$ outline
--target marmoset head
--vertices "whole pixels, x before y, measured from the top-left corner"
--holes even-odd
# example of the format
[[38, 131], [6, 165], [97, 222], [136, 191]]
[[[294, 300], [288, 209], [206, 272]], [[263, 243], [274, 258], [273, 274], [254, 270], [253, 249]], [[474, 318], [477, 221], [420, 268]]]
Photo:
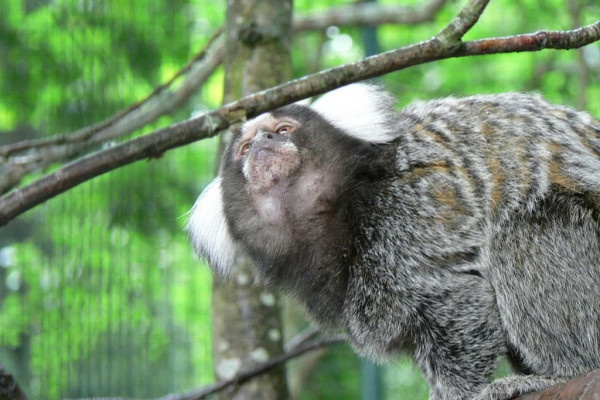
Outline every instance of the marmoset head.
[[393, 98], [376, 86], [356, 84], [326, 94], [310, 106], [294, 104], [261, 115], [244, 123], [234, 135], [225, 152], [219, 175], [203, 192], [192, 209], [188, 229], [194, 247], [220, 274], [227, 274], [237, 247], [241, 246], [262, 264], [271, 264], [292, 255], [307, 243], [333, 234], [333, 227], [341, 221], [339, 214], [343, 208], [340, 201], [354, 167], [362, 156], [378, 143], [386, 142], [392, 138]]

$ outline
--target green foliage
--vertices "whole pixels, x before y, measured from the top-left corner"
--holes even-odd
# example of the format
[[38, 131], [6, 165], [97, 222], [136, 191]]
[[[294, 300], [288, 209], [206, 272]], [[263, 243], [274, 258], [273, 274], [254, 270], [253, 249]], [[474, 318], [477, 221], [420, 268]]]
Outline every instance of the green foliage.
[[[16, 259], [10, 270], [17, 271], [26, 289], [12, 291], [3, 301], [2, 319], [5, 323], [0, 344], [18, 348], [21, 335], [35, 333], [30, 353], [34, 372], [44, 382], [44, 386], [31, 389], [34, 394], [38, 389], [49, 397], [107, 395], [118, 393], [144, 397], [195, 386], [212, 379], [210, 364], [210, 275], [207, 269], [197, 265], [181, 230], [182, 216], [172, 211], [186, 207], [180, 178], [161, 183], [161, 192], [152, 192], [152, 185], [127, 185], [149, 173], [163, 178], [170, 174], [157, 173], [159, 165], [137, 164], [85, 184], [50, 202], [35, 216], [45, 221], [29, 242], [14, 244]], [[180, 161], [194, 157], [208, 164], [214, 160], [214, 141], [200, 143], [160, 162], [162, 169], [181, 169]], [[131, 386], [131, 380], [143, 382], [163, 368], [162, 376], [143, 385]], [[211, 169], [206, 167], [195, 179], [206, 181]], [[125, 382], [113, 378], [120, 376], [130, 377]], [[191, 183], [191, 173], [181, 174]], [[127, 215], [119, 207], [134, 211]], [[178, 340], [177, 347], [169, 342]], [[169, 221], [161, 227], [159, 221]], [[144, 368], [131, 368], [137, 364]]]
[[74, 0], [62, 0], [33, 9], [27, 9], [27, 3], [19, 0], [6, 0], [0, 15], [0, 55], [0, 65], [3, 71], [0, 75], [0, 129], [10, 129], [23, 124], [29, 124], [50, 134], [76, 129], [106, 117], [140, 99], [170, 76], [165, 76], [174, 66], [182, 66], [224, 19], [223, 5], [209, 5], [204, 2], [183, 0], [165, 1], [140, 0], [89, 2]]
[[429, 390], [425, 381], [418, 370], [412, 364], [409, 360], [404, 360], [393, 367], [385, 369], [383, 376], [386, 393], [385, 398], [391, 400], [400, 400], [408, 398], [415, 400], [425, 400], [428, 398]]
[[[186, 211], [213, 174], [217, 141], [207, 140], [167, 154], [162, 159], [136, 164], [84, 184], [0, 229], [0, 250], [11, 255], [9, 265], [0, 266], [0, 362], [7, 365], [32, 397], [49, 399], [111, 395], [150, 397], [193, 388], [211, 381], [210, 293], [211, 279], [209, 271], [194, 259], [183, 229]], [[0, 62], [0, 143], [4, 134], [12, 140], [28, 139], [17, 132], [26, 131], [39, 136], [71, 131], [108, 116], [149, 94], [153, 88], [170, 77], [199, 50], [224, 19], [223, 6], [193, 1], [145, 1], [139, 0], [99, 2], [57, 1], [28, 10], [26, 2], [9, 0], [0, 14]], [[206, 85], [206, 90], [193, 100], [194, 108], [205, 109], [221, 102], [222, 73], [217, 73]], [[159, 128], [189, 115], [193, 107], [187, 107], [148, 126], [145, 131]]]
[[330, 399], [356, 398], [360, 392], [360, 359], [354, 355], [348, 346], [336, 346], [325, 353], [322, 358], [313, 371], [307, 383], [303, 386], [298, 398], [300, 400]]

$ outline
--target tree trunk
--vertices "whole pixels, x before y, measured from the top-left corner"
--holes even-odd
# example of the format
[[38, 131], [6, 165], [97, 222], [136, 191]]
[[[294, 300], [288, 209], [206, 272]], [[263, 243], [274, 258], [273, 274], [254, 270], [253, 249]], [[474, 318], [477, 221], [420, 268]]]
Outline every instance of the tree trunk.
[[[215, 374], [218, 380], [227, 379], [281, 353], [283, 336], [280, 315], [280, 302], [273, 292], [255, 284], [252, 263], [247, 256], [240, 254], [236, 258], [232, 276], [226, 282], [215, 280], [213, 286], [213, 347]], [[225, 72], [225, 102], [229, 101], [288, 80], [291, 76], [291, 57], [290, 53], [292, 0], [228, 0], [226, 29]], [[266, 400], [287, 398], [287, 386], [283, 367], [220, 395], [222, 399]]]

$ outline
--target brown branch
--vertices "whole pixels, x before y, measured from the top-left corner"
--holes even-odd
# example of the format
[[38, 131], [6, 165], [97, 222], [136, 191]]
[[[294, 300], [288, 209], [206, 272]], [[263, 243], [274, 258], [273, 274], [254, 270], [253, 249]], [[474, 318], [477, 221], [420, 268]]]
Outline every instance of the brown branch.
[[[0, 177], [0, 194], [17, 185], [25, 175], [39, 169], [44, 168], [55, 162], [71, 159], [77, 155], [101, 143], [126, 135], [168, 113], [182, 104], [194, 93], [198, 90], [220, 64], [224, 50], [223, 42], [220, 28], [204, 49], [166, 83], [156, 88], [149, 96], [103, 121], [70, 134], [56, 135], [52, 137], [20, 142], [0, 147], [0, 161], [2, 165]], [[174, 81], [184, 75], [185, 78], [180, 87], [172, 91], [168, 91]]]
[[[280, 366], [290, 360], [298, 357], [306, 353], [343, 342], [344, 340], [343, 336], [337, 336], [331, 338], [319, 339], [301, 343], [288, 351], [247, 371], [241, 373], [230, 379], [221, 381], [205, 387], [181, 394], [172, 394], [162, 397], [153, 400], [197, 400], [205, 398], [233, 386], [238, 386], [256, 377], [264, 374]], [[92, 398], [86, 400], [132, 400], [127, 398], [117, 397], [104, 397], [100, 398]]]
[[534, 33], [518, 35], [506, 37], [485, 39], [463, 42], [456, 52], [455, 56], [464, 56], [494, 54], [516, 52], [526, 52], [539, 51], [545, 49], [557, 49], [562, 50], [575, 49], [600, 40], [600, 20], [594, 23], [577, 29], [565, 31], [539, 31]]
[[231, 379], [216, 383], [206, 388], [190, 393], [185, 394], [182, 396], [168, 396], [157, 400], [194, 400], [203, 399], [210, 395], [221, 391], [229, 387], [240, 385], [281, 365], [290, 360], [308, 352], [335, 344], [343, 342], [344, 338], [340, 336], [336, 337], [317, 340], [302, 344], [256, 367], [249, 371], [242, 373]]
[[462, 38], [476, 23], [490, 0], [469, 0], [468, 4], [464, 7], [463, 7], [459, 13], [436, 37], [442, 44], [450, 46], [459, 44]]
[[[224, 52], [224, 46], [221, 27], [213, 36], [203, 50], [199, 53], [167, 82], [158, 87], [144, 99], [100, 122], [72, 133], [56, 135], [51, 137], [24, 141], [0, 147], [0, 193], [4, 193], [17, 185], [25, 175], [59, 161], [69, 160], [101, 143], [127, 135], [175, 109], [186, 102], [204, 83], [221, 63]], [[372, 25], [384, 23], [405, 24], [414, 24], [433, 19], [434, 14], [449, 0], [430, 0], [422, 5], [410, 7], [379, 5], [371, 2], [367, 7], [358, 7], [353, 4], [328, 10], [322, 15], [318, 13], [302, 16], [296, 19], [293, 29], [298, 32], [310, 29], [323, 29], [334, 24], [342, 26], [363, 25]], [[178, 89], [168, 91], [176, 80], [185, 75], [185, 80]]]
[[422, 3], [410, 6], [392, 5], [384, 5], [376, 3], [354, 3], [350, 5], [330, 8], [324, 11], [313, 12], [299, 16], [294, 19], [294, 31], [319, 30], [333, 25], [340, 26], [370, 26], [386, 24], [394, 24], [413, 25], [431, 21], [448, 0], [429, 0]]
[[[600, 21], [593, 24], [571, 31], [546, 31], [502, 38], [492, 38], [460, 43], [458, 48], [454, 42], [446, 44], [436, 37], [429, 40], [304, 77], [248, 96], [200, 116], [159, 130], [145, 136], [133, 139], [109, 149], [102, 150], [71, 163], [52, 173], [47, 175], [28, 185], [0, 197], [0, 226], [29, 209], [83, 182], [101, 174], [141, 159], [158, 157], [167, 150], [215, 135], [230, 125], [272, 109], [351, 83], [396, 71], [412, 66], [446, 58], [528, 51], [537, 51], [548, 48], [559, 49], [572, 49], [600, 40]], [[459, 24], [456, 32], [464, 31]]]
[[600, 398], [600, 370], [596, 370], [587, 374], [579, 376], [541, 391], [520, 396], [515, 400], [547, 400], [554, 399], [587, 400], [596, 400]]
[[[163, 84], [157, 87], [145, 98], [120, 111], [114, 115], [102, 121], [72, 133], [56, 135], [51, 137], [25, 141], [7, 145], [0, 146], [0, 157], [7, 157], [16, 152], [21, 152], [33, 148], [70, 143], [86, 142], [90, 139], [97, 133], [116, 123], [125, 116], [141, 108], [148, 103], [154, 98], [163, 93], [180, 77], [189, 72], [199, 62], [205, 60], [209, 54], [215, 52], [218, 63], [222, 57], [221, 51], [214, 51], [222, 48], [222, 44], [219, 39], [223, 32], [223, 27], [220, 27], [209, 40], [206, 46], [169, 80]], [[215, 69], [209, 66], [211, 74]], [[178, 105], [174, 104], [171, 108]], [[105, 134], [104, 136], [111, 137]]]

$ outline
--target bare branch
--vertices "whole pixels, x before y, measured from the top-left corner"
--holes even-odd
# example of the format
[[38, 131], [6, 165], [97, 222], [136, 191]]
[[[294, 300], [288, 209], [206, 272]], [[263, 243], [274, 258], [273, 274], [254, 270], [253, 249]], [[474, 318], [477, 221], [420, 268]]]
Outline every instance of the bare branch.
[[565, 31], [539, 31], [535, 33], [518, 35], [507, 37], [484, 39], [464, 42], [456, 52], [455, 56], [465, 56], [494, 54], [516, 52], [524, 52], [539, 51], [545, 49], [556, 49], [563, 50], [579, 48], [596, 41], [600, 40], [600, 21], [577, 29]]
[[317, 11], [298, 16], [294, 20], [294, 31], [316, 30], [325, 28], [332, 25], [341, 26], [371, 26], [385, 24], [398, 24], [413, 25], [433, 20], [437, 13], [448, 0], [430, 0], [413, 6], [390, 5], [384, 5], [376, 3], [354, 3], [347, 6], [333, 7], [323, 11]]
[[[103, 121], [70, 134], [58, 135], [48, 138], [20, 142], [0, 147], [0, 159], [3, 163], [0, 176], [0, 193], [4, 192], [18, 184], [22, 177], [31, 172], [46, 167], [52, 163], [70, 159], [84, 151], [104, 142], [126, 135], [144, 126], [159, 117], [170, 112], [185, 102], [191, 95], [197, 91], [220, 64], [224, 52], [222, 29], [219, 29], [204, 49], [172, 78], [164, 84], [156, 88], [149, 96]], [[175, 80], [184, 75], [185, 79], [177, 90], [171, 91], [167, 90]]]
[[[168, 150], [204, 138], [213, 136], [230, 125], [255, 116], [263, 112], [348, 84], [412, 66], [446, 58], [528, 51], [537, 51], [548, 48], [559, 49], [573, 49], [600, 40], [600, 21], [575, 30], [565, 31], [546, 31], [502, 38], [491, 38], [461, 43], [457, 48], [453, 42], [446, 45], [436, 38], [307, 76], [251, 95], [195, 118], [171, 126], [82, 158], [28, 185], [0, 197], [0, 226], [29, 209], [93, 177], [141, 159], [157, 157]], [[464, 32], [466, 24], [458, 30]]]
[[319, 334], [315, 327], [311, 326], [298, 334], [285, 344], [284, 350], [289, 351], [307, 342]]
[[302, 344], [247, 372], [241, 374], [229, 380], [218, 382], [211, 386], [197, 391], [193, 393], [189, 393], [179, 397], [169, 396], [158, 400], [194, 400], [203, 399], [210, 395], [221, 391], [228, 387], [240, 385], [257, 376], [265, 373], [281, 365], [290, 360], [308, 352], [342, 342], [345, 340], [341, 335], [336, 337], [316, 340]]
[[435, 38], [445, 45], [458, 45], [463, 36], [474, 26], [483, 12], [490, 0], [469, 0], [466, 6], [463, 7], [460, 12]]
[[[221, 63], [224, 52], [224, 42], [220, 28], [209, 41], [205, 48], [167, 82], [154, 90], [149, 96], [105, 120], [72, 133], [56, 135], [48, 138], [24, 141], [0, 147], [0, 160], [3, 164], [0, 169], [0, 193], [4, 193], [18, 184], [25, 175], [59, 161], [69, 160], [101, 143], [127, 135], [175, 109], [186, 102], [192, 94], [198, 90]], [[329, 10], [324, 13], [314, 13], [296, 18], [293, 29], [298, 32], [313, 29], [323, 29], [334, 24], [342, 26], [361, 25], [373, 25], [385, 23], [404, 24], [414, 24], [430, 20], [448, 0], [429, 0], [421, 5], [410, 7], [380, 5], [376, 3], [362, 4], [354, 4]], [[168, 91], [176, 79], [187, 75], [179, 88]]]
[[[222, 57], [222, 43], [221, 38], [223, 31], [223, 26], [216, 31], [202, 50], [170, 79], [153, 90], [148, 96], [105, 120], [67, 135], [57, 135], [52, 137], [20, 142], [3, 146], [0, 146], [0, 157], [7, 157], [13, 153], [33, 148], [60, 144], [86, 142], [93, 138], [95, 134], [119, 122], [125, 116], [141, 109], [158, 96], [162, 94], [180, 77], [188, 73], [187, 84], [181, 85], [188, 91], [193, 90], [198, 84], [202, 84], [206, 78], [207, 70], [209, 76], [215, 69], [214, 63], [219, 64]], [[109, 132], [103, 132], [100, 139], [94, 142], [98, 142], [118, 136]], [[179, 103], [167, 102], [168, 109], [175, 108]], [[180, 99], [182, 95], [177, 93], [171, 96]], [[202, 79], [193, 79], [198, 77]]]
[[[206, 398], [211, 395], [222, 391], [230, 387], [240, 385], [258, 376], [266, 373], [280, 366], [290, 360], [298, 357], [308, 352], [316, 350], [343, 342], [344, 336], [337, 336], [335, 337], [315, 340], [301, 343], [295, 347], [272, 359], [245, 372], [243, 372], [230, 379], [218, 382], [203, 388], [180, 394], [171, 394], [153, 400], [197, 400]], [[109, 397], [94, 398], [86, 400], [130, 400], [132, 399]]]

